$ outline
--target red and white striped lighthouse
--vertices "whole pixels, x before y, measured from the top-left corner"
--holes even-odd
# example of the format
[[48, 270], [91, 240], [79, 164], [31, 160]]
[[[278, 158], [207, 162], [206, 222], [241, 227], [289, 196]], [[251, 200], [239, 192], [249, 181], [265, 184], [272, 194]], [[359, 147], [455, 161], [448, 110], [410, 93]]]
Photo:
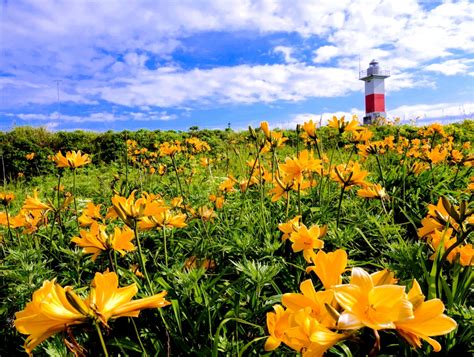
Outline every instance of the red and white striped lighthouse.
[[372, 60], [369, 65], [368, 70], [360, 71], [359, 75], [359, 79], [365, 82], [365, 102], [366, 114], [363, 120], [364, 124], [370, 124], [374, 122], [377, 117], [385, 117], [385, 99], [384, 80], [390, 76], [390, 72], [387, 70], [380, 69], [378, 62], [376, 60]]

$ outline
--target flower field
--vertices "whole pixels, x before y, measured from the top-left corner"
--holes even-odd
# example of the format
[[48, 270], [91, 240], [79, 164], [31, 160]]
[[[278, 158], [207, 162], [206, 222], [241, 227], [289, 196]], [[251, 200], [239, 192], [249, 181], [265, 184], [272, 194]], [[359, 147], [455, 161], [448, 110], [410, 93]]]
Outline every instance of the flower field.
[[474, 213], [474, 156], [469, 139], [474, 138], [474, 122], [420, 127], [392, 124], [361, 126], [356, 119], [334, 118], [323, 128], [310, 121], [290, 131], [274, 130], [265, 122], [245, 132], [196, 130], [188, 132], [50, 133], [40, 129], [20, 128], [0, 135], [0, 154], [3, 186], [0, 190], [0, 320], [0, 355], [30, 354], [60, 356], [192, 355], [213, 356], [282, 355], [327, 356], [426, 355], [468, 355], [474, 352], [472, 288]]

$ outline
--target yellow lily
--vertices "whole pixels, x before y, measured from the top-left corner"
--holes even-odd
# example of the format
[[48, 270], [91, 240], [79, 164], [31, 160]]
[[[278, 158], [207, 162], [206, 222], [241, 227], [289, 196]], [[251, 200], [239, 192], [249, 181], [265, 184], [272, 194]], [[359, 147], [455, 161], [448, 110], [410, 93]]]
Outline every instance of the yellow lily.
[[283, 305], [289, 309], [289, 310], [296, 311], [310, 307], [308, 311], [309, 315], [314, 318], [325, 327], [332, 328], [336, 327], [336, 322], [332, 316], [328, 312], [325, 305], [332, 305], [334, 297], [333, 291], [320, 291], [316, 292], [311, 279], [307, 279], [300, 284], [300, 289], [301, 293], [287, 293], [283, 295], [282, 300]]
[[137, 283], [121, 288], [118, 287], [118, 277], [116, 273], [112, 272], [107, 272], [103, 273], [96, 273], [92, 283], [92, 288], [90, 294], [85, 303], [94, 308], [95, 313], [100, 319], [102, 323], [107, 324], [107, 320], [125, 316], [132, 317], [138, 317], [140, 310], [151, 308], [159, 308], [167, 306], [171, 303], [165, 300], [166, 291], [145, 298], [131, 301], [138, 291]]
[[377, 184], [371, 184], [364, 188], [360, 189], [357, 191], [357, 195], [361, 197], [372, 199], [387, 199], [388, 195], [385, 190], [381, 185]]
[[289, 240], [293, 243], [292, 248], [294, 252], [298, 252], [303, 251], [303, 255], [306, 261], [309, 262], [311, 261], [311, 255], [315, 249], [320, 249], [324, 247], [324, 242], [320, 238], [326, 234], [327, 230], [327, 226], [321, 227], [314, 225], [308, 229], [303, 223], [296, 232], [291, 233]]
[[394, 321], [405, 320], [413, 318], [413, 313], [412, 304], [407, 300], [404, 286], [390, 285], [380, 285], [376, 286], [372, 278], [367, 272], [360, 268], [353, 268], [351, 279], [349, 284], [338, 285], [334, 287], [336, 300], [345, 310], [341, 315], [338, 322], [338, 328], [345, 329], [357, 329], [366, 326], [375, 330], [395, 328]]
[[278, 225], [279, 231], [283, 232], [282, 239], [284, 241], [289, 238], [291, 234], [299, 229], [301, 216], [297, 216], [284, 223], [282, 223]]
[[141, 309], [152, 308], [160, 308], [171, 304], [164, 299], [166, 291], [149, 297], [137, 300], [131, 300], [138, 290], [136, 283], [126, 287], [118, 288], [118, 275], [113, 272], [95, 273], [90, 294], [85, 300], [77, 295], [70, 286], [62, 287], [54, 281], [45, 281], [42, 287], [33, 294], [32, 301], [27, 304], [25, 309], [16, 313], [14, 325], [20, 333], [29, 335], [25, 342], [25, 350], [30, 354], [33, 349], [52, 335], [65, 330], [70, 326], [84, 323], [88, 321], [100, 320], [102, 324], [107, 325], [108, 320], [124, 316], [137, 317]]
[[265, 351], [271, 351], [279, 347], [285, 338], [284, 333], [289, 327], [289, 321], [290, 311], [285, 309], [280, 305], [273, 305], [274, 312], [267, 313], [267, 327], [270, 335], [266, 341], [264, 347]]
[[85, 254], [93, 254], [91, 259], [94, 261], [102, 251], [114, 250], [118, 252], [123, 256], [124, 256], [126, 252], [134, 251], [136, 249], [132, 242], [130, 241], [134, 239], [134, 232], [126, 226], [123, 230], [118, 227], [114, 227], [114, 234], [112, 235], [107, 234], [105, 227], [93, 222], [90, 232], [83, 230], [80, 231], [80, 237], [74, 237], [70, 240], [75, 243], [80, 247], [82, 247]]
[[308, 314], [309, 308], [305, 309], [302, 309], [293, 313], [290, 319], [291, 328], [287, 330], [285, 334], [287, 338], [284, 342], [296, 351], [302, 351], [304, 356], [318, 357], [323, 356], [326, 351], [335, 344], [343, 339], [345, 339], [347, 335], [334, 332], [325, 327]]
[[404, 338], [414, 347], [421, 348], [421, 339], [427, 341], [433, 348], [435, 352], [441, 351], [441, 345], [430, 336], [438, 336], [450, 333], [457, 327], [457, 323], [451, 318], [443, 314], [444, 309], [444, 305], [442, 301], [438, 299], [433, 299], [426, 302], [418, 282], [414, 279], [413, 286], [407, 295], [414, 308], [414, 317], [410, 319], [406, 319], [394, 322], [398, 333]]
[[93, 202], [88, 202], [87, 205], [86, 209], [83, 210], [82, 214], [79, 218], [80, 225], [83, 226], [89, 226], [98, 221], [102, 219], [102, 216], [100, 212], [101, 205], [96, 205], [95, 206]]
[[[30, 354], [33, 349], [42, 342], [51, 336], [61, 331], [66, 330], [68, 326], [84, 323], [87, 319], [91, 312], [78, 296], [72, 291], [71, 287], [62, 287], [53, 280], [44, 282], [41, 288], [34, 292], [32, 301], [27, 304], [25, 309], [15, 314], [15, 318], [14, 325], [20, 333], [29, 335], [26, 340], [24, 345], [26, 352]], [[71, 304], [71, 296], [75, 304]]]
[[15, 197], [16, 196], [12, 193], [0, 192], [0, 204], [2, 204], [6, 206], [10, 204], [10, 203]]
[[57, 167], [61, 168], [65, 167], [69, 167], [73, 169], [87, 164], [91, 162], [88, 154], [82, 154], [81, 151], [68, 151], [65, 157], [60, 151], [51, 159], [56, 163]]
[[306, 268], [306, 272], [309, 273], [312, 271], [316, 274], [323, 284], [323, 285], [326, 290], [331, 289], [335, 285], [341, 284], [342, 282], [341, 274], [343, 273], [346, 268], [347, 264], [347, 254], [343, 249], [339, 249], [334, 252], [326, 253], [321, 250], [319, 250], [312, 260], [314, 265]]

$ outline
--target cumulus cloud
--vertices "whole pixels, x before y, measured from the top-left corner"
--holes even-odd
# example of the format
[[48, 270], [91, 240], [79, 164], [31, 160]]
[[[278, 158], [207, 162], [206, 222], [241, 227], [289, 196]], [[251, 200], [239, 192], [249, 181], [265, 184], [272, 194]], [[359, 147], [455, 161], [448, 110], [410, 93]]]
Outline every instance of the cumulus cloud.
[[474, 60], [464, 60], [454, 59], [439, 63], [435, 63], [428, 66], [425, 69], [429, 71], [442, 73], [447, 76], [451, 76], [459, 74], [466, 74], [469, 70], [470, 66], [474, 65]]
[[[363, 89], [357, 78], [358, 57], [365, 64], [375, 57], [392, 70], [389, 92], [416, 87], [435, 87], [435, 82], [428, 74], [460, 75], [474, 72], [472, 57], [474, 50], [474, 3], [467, 1], [444, 2], [427, 7], [417, 0], [327, 0], [301, 1], [281, 0], [247, 1], [236, 0], [218, 1], [207, 0], [193, 1], [104, 1], [100, 2], [43, 0], [39, 2], [10, 1], [2, 3], [2, 66], [0, 74], [1, 107], [14, 107], [30, 104], [54, 104], [57, 100], [55, 79], [62, 79], [60, 101], [92, 106], [104, 102], [129, 106], [132, 113], [141, 107], [154, 106], [166, 108], [175, 107], [206, 106], [225, 103], [249, 104], [258, 102], [297, 101], [315, 97], [338, 97]], [[310, 64], [295, 60], [292, 45], [273, 45], [274, 52], [282, 55], [286, 64], [241, 64], [233, 66], [222, 64], [213, 68], [181, 68], [174, 63], [174, 52], [185, 49], [183, 41], [190, 36], [208, 31], [225, 32], [247, 31], [256, 34], [298, 34], [304, 39], [317, 39]], [[158, 63], [152, 68], [146, 65], [152, 60]], [[95, 119], [87, 113], [89, 120]]]
[[286, 63], [294, 63], [298, 62], [296, 58], [293, 57], [293, 50], [291, 47], [285, 46], [277, 46], [272, 50], [276, 53], [282, 54], [284, 59]]
[[26, 121], [36, 122], [47, 121], [49, 126], [56, 127], [60, 124], [71, 123], [84, 123], [125, 121], [129, 120], [150, 121], [164, 121], [173, 120], [177, 118], [175, 114], [170, 114], [165, 111], [157, 112], [152, 111], [150, 112], [128, 112], [119, 114], [108, 112], [97, 112], [82, 116], [78, 115], [61, 114], [60, 112], [53, 112], [49, 114], [25, 113], [6, 113], [5, 116], [14, 117]]
[[474, 102], [466, 102], [464, 103], [447, 103], [427, 104], [405, 105], [389, 110], [388, 109], [389, 116], [398, 117], [403, 120], [422, 119], [442, 119], [452, 117], [459, 119], [474, 119]]

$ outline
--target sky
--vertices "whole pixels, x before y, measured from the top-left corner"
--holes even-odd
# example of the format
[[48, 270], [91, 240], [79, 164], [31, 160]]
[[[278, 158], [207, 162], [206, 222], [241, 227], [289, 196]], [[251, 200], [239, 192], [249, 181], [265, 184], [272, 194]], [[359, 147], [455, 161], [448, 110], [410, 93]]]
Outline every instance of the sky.
[[265, 120], [273, 127], [295, 128], [297, 124], [312, 119], [323, 124], [333, 115], [364, 116], [364, 82], [359, 80], [359, 69], [366, 69], [372, 59], [377, 59], [382, 67], [392, 72], [385, 81], [387, 114], [389, 118], [399, 117], [404, 121], [422, 124], [434, 121], [446, 122], [474, 117], [474, 1], [360, 0], [209, 0], [132, 0], [57, 0], [0, 0], [0, 131], [22, 125], [41, 126], [53, 131], [82, 129], [95, 131], [152, 129], [186, 130], [192, 126], [213, 129], [229, 127], [237, 131]]

